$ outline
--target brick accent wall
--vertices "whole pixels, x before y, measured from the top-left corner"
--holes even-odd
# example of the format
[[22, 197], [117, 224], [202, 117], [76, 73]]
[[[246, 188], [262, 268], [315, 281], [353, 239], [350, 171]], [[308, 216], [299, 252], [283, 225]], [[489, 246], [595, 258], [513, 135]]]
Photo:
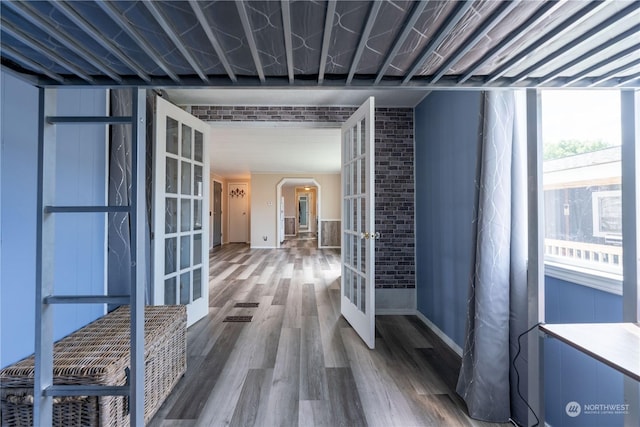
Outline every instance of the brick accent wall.
[[[415, 288], [414, 183], [414, 128], [412, 108], [376, 108], [375, 164], [376, 230], [381, 233], [381, 239], [376, 242], [376, 288]], [[354, 107], [242, 106], [193, 106], [190, 113], [204, 121], [268, 121], [330, 123], [342, 123], [358, 108]]]

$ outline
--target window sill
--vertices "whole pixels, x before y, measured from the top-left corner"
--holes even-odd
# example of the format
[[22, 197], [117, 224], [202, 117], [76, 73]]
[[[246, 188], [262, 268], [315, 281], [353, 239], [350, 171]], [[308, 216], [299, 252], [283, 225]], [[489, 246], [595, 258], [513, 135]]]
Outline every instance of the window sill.
[[563, 264], [547, 261], [545, 261], [545, 275], [551, 277], [572, 283], [596, 289], [602, 291], [621, 296], [623, 294], [622, 287], [623, 280], [621, 276], [617, 274], [604, 272]]

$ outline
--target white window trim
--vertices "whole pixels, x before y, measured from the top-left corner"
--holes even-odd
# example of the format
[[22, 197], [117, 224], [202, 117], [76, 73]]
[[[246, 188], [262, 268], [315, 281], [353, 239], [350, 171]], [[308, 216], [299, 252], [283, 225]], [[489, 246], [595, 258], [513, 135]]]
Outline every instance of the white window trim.
[[545, 276], [547, 276], [609, 293], [622, 296], [623, 294], [623, 280], [620, 274], [611, 273], [560, 263], [545, 260], [544, 266], [545, 268]]

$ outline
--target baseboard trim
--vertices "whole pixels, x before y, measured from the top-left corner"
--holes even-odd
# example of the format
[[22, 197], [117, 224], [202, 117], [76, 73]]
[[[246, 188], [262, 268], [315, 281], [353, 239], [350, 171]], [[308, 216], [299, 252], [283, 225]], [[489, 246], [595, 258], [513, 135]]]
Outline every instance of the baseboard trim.
[[274, 249], [277, 247], [273, 246], [250, 246], [250, 249]]
[[426, 326], [430, 329], [449, 347], [461, 357], [463, 356], [463, 351], [461, 347], [457, 344], [450, 338], [432, 322], [427, 318], [420, 312], [416, 310], [414, 313]]
[[398, 309], [390, 308], [388, 309], [376, 309], [376, 316], [379, 315], [414, 315], [416, 314], [415, 310], [411, 309]]

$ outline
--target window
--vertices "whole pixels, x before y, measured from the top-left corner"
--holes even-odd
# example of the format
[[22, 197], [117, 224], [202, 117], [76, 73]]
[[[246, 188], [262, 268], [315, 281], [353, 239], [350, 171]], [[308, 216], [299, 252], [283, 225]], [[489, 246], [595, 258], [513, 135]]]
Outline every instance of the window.
[[597, 275], [613, 275], [620, 280], [622, 273], [622, 221], [621, 198], [621, 130], [620, 95], [618, 91], [558, 91], [548, 90], [541, 93], [542, 108], [543, 176], [545, 214], [545, 261], [556, 266]]

